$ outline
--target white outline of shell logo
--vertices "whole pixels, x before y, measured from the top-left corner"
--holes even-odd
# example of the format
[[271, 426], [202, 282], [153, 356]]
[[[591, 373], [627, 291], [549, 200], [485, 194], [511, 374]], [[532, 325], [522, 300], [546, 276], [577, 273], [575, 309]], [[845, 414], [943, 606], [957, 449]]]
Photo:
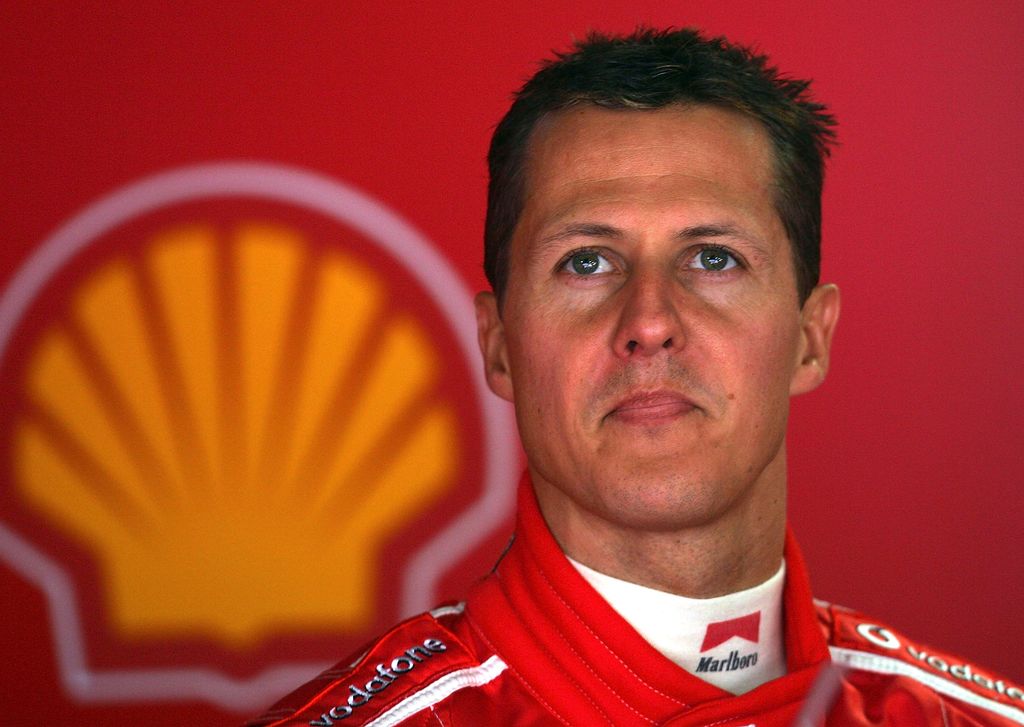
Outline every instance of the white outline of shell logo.
[[[512, 510], [520, 462], [512, 408], [490, 393], [479, 364], [471, 294], [447, 260], [415, 229], [377, 201], [335, 179], [296, 168], [257, 162], [222, 162], [185, 167], [154, 175], [120, 188], [84, 209], [43, 242], [15, 275], [0, 299], [0, 362], [24, 314], [51, 278], [93, 241], [131, 219], [173, 204], [222, 197], [249, 196], [309, 209], [360, 232], [399, 262], [431, 297], [454, 334], [472, 376], [473, 389], [483, 425], [483, 485], [480, 496], [410, 557], [401, 578], [399, 612], [408, 615], [434, 607], [436, 585], [449, 565], [473, 550]], [[270, 694], [282, 693], [326, 667], [326, 663], [278, 663], [249, 678], [235, 678], [208, 668], [93, 669], [89, 664], [74, 582], [67, 571], [0, 520], [0, 559], [45, 594], [60, 680], [68, 693], [81, 702], [201, 701], [239, 712], [260, 708]], [[415, 267], [404, 263], [413, 258]]]

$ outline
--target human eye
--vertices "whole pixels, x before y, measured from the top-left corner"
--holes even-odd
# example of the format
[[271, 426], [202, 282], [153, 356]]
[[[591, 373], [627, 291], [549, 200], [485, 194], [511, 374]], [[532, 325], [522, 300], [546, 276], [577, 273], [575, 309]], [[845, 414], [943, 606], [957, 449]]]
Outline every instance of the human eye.
[[740, 263], [735, 255], [725, 248], [714, 246], [709, 246], [699, 250], [692, 260], [689, 267], [710, 272], [720, 272], [729, 270], [738, 267]]
[[585, 249], [571, 252], [560, 265], [560, 270], [576, 276], [589, 276], [601, 273], [607, 273], [613, 271], [613, 266], [606, 257], [596, 250]]

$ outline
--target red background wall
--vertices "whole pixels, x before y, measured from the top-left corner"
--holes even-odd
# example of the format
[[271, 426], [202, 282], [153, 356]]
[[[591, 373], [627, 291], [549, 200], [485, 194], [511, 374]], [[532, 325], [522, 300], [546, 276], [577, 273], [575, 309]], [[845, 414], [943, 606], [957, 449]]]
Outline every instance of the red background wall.
[[[155, 172], [209, 160], [261, 160], [314, 170], [353, 184], [398, 212], [438, 245], [470, 287], [479, 290], [487, 140], [512, 91], [547, 53], [592, 28], [624, 32], [638, 23], [697, 26], [764, 49], [785, 71], [815, 79], [817, 94], [839, 117], [841, 145], [831, 164], [825, 199], [824, 278], [841, 285], [844, 306], [830, 379], [822, 390], [795, 402], [791, 428], [791, 519], [808, 558], [817, 595], [880, 616], [905, 632], [1020, 680], [1022, 671], [1020, 488], [1024, 480], [1021, 362], [1024, 357], [1022, 151], [1024, 6], [1014, 3], [645, 2], [610, 0], [600, 4], [556, 1], [533, 7], [495, 3], [182, 3], [172, 11], [126, 3], [7, 5], [0, 13], [2, 248], [0, 252], [0, 289], [43, 240], [78, 210], [114, 189]], [[44, 598], [15, 573], [0, 568], [0, 702], [5, 723], [28, 724], [44, 713], [92, 723], [179, 724], [185, 715], [205, 723], [235, 723], [239, 716], [199, 704], [79, 704], [59, 687]], [[449, 586], [458, 590], [494, 556], [503, 532]]]

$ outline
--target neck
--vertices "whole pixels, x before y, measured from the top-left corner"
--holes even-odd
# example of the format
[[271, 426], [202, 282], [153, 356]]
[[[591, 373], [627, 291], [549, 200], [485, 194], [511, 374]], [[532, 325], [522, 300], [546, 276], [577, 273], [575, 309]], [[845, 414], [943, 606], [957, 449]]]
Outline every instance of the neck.
[[626, 522], [580, 507], [556, 486], [531, 471], [540, 509], [554, 537], [567, 556], [592, 569], [618, 579], [690, 598], [712, 598], [751, 588], [768, 580], [777, 570], [782, 556], [785, 533], [785, 457], [782, 451], [762, 472], [760, 476], [733, 501], [701, 513], [680, 512], [676, 526], [652, 528]]

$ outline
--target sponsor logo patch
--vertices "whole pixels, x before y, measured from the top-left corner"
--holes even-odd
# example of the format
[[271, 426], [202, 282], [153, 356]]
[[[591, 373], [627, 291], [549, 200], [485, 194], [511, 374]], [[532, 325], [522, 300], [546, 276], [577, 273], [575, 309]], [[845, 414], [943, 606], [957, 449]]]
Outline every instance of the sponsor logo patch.
[[345, 702], [334, 706], [308, 723], [313, 727], [328, 727], [336, 722], [350, 717], [356, 709], [368, 703], [378, 694], [384, 691], [403, 675], [415, 669], [417, 665], [439, 653], [446, 651], [447, 647], [441, 639], [430, 638], [423, 640], [422, 645], [415, 645], [396, 656], [387, 664], [380, 662], [375, 667], [376, 674], [361, 687], [357, 684], [347, 684], [348, 695]]
[[700, 652], [705, 652], [723, 644], [733, 637], [741, 638], [754, 643], [759, 642], [760, 610], [742, 617], [719, 622], [715, 622], [708, 625], [703, 643]]
[[[701, 651], [706, 652], [724, 644], [735, 637], [755, 644], [759, 642], [760, 610], [738, 618], [711, 623], [707, 627]], [[755, 666], [758, 661], [758, 651], [743, 653], [734, 648], [727, 655], [720, 657], [711, 655], [701, 656], [695, 669], [695, 673], [708, 673], [740, 670]]]
[[856, 633], [867, 642], [881, 648], [893, 651], [903, 651], [909, 658], [904, 657], [905, 661], [927, 667], [931, 670], [978, 687], [984, 690], [996, 693], [1024, 703], [1024, 690], [1016, 686], [1008, 685], [1001, 679], [993, 679], [968, 663], [955, 663], [911, 644], [904, 644], [897, 635], [887, 628], [868, 623], [861, 623], [856, 626]]
[[701, 657], [696, 669], [697, 673], [728, 671], [734, 671], [740, 669], [744, 669], [756, 665], [758, 658], [758, 652], [753, 652], [748, 654], [742, 655], [736, 650], [732, 650], [726, 658]]

